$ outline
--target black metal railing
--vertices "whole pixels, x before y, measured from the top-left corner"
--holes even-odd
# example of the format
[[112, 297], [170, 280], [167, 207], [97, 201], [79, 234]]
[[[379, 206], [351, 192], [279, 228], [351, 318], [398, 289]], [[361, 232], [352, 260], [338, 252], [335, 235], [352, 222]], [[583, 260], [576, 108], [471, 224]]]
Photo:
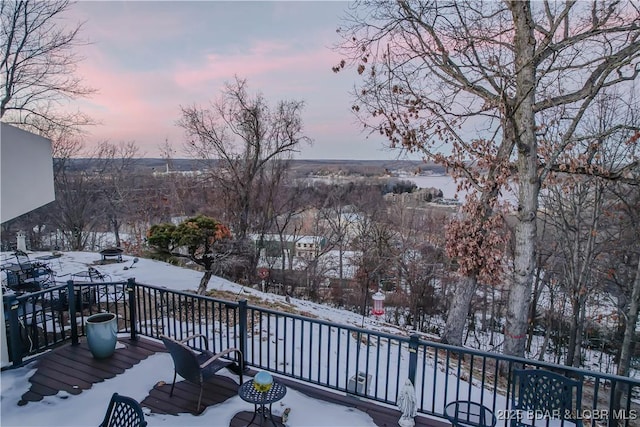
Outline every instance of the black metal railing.
[[[545, 369], [582, 381], [582, 409], [577, 415], [586, 419], [599, 419], [598, 425], [637, 427], [640, 414], [640, 380], [464, 348], [423, 340], [417, 335], [403, 336], [374, 331], [250, 305], [244, 300], [232, 302], [130, 281], [125, 282], [103, 283], [69, 283], [36, 293], [5, 297], [4, 305], [11, 359], [18, 366], [26, 358], [65, 342], [78, 343], [78, 337], [84, 335], [84, 318], [94, 313], [108, 311], [118, 315], [120, 333], [158, 338], [161, 333], [182, 339], [197, 332], [209, 337], [210, 349], [215, 352], [231, 347], [241, 348], [247, 366], [394, 406], [407, 378], [415, 385], [419, 413], [442, 417], [446, 403], [456, 400], [471, 400], [485, 405], [498, 415], [499, 425], [509, 425], [513, 370], [524, 368]], [[543, 417], [550, 414], [532, 414]]]
[[119, 329], [122, 333], [131, 331], [130, 319], [132, 314], [127, 294], [135, 289], [135, 280], [130, 280], [125, 282], [98, 283], [85, 283], [69, 281], [63, 285], [52, 286], [40, 291], [18, 295], [13, 293], [3, 295], [5, 322], [8, 340], [8, 351], [9, 359], [13, 365], [21, 365], [25, 359], [69, 341], [78, 344], [78, 337], [85, 335], [85, 319], [93, 314], [104, 312], [113, 312], [119, 320]]

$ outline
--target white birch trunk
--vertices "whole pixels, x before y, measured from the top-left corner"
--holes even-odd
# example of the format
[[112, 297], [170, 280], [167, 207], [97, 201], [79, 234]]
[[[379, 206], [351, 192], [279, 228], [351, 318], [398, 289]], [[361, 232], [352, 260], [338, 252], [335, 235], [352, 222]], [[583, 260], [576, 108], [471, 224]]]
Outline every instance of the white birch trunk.
[[514, 102], [506, 107], [513, 108], [513, 115], [506, 114], [505, 126], [511, 127], [512, 134], [516, 141], [519, 191], [518, 202], [518, 220], [515, 231], [514, 275], [509, 292], [505, 329], [504, 354], [520, 356], [524, 355], [528, 322], [528, 314], [536, 263], [536, 253], [535, 244], [537, 231], [536, 216], [538, 205], [539, 184], [535, 127], [535, 114], [533, 108], [535, 100], [535, 83], [536, 75], [534, 62], [535, 40], [533, 33], [534, 24], [529, 2], [513, 1], [509, 5], [513, 15], [515, 31], [514, 41], [516, 60], [516, 84], [517, 90]]

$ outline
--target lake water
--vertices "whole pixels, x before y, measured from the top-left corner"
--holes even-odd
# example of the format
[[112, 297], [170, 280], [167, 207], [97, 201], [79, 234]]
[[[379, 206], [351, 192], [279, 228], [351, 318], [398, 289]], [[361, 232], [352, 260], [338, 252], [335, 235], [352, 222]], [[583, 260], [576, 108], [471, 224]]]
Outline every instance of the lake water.
[[[427, 176], [411, 176], [403, 177], [400, 179], [412, 181], [420, 188], [431, 188], [431, 187], [439, 189], [443, 192], [443, 197], [450, 199], [456, 198], [457, 186], [452, 177], [447, 175], [431, 175]], [[462, 191], [457, 194], [457, 198], [462, 201], [464, 201], [467, 193]]]
[[[457, 186], [452, 177], [448, 175], [408, 175], [404, 176], [397, 176], [396, 179], [414, 182], [419, 188], [437, 188], [443, 192], [443, 198], [448, 199], [452, 199], [456, 198], [462, 202], [466, 201], [466, 196], [469, 192], [463, 191], [457, 192]], [[336, 177], [315, 177], [311, 178], [305, 178], [305, 180], [319, 180], [327, 182], [338, 182], [352, 178]], [[517, 199], [515, 194], [511, 193], [507, 195], [503, 194], [501, 199], [505, 200], [510, 200], [513, 204]]]
[[[442, 190], [444, 198], [456, 198], [463, 202], [466, 200], [466, 196], [469, 192], [463, 191], [457, 192], [457, 186], [452, 177], [447, 175], [432, 175], [430, 176], [412, 176], [402, 177], [401, 179], [409, 180], [416, 183], [419, 188], [425, 188], [434, 187]], [[508, 193], [503, 193], [500, 199], [510, 201], [512, 205], [516, 206], [517, 196], [513, 191]]]

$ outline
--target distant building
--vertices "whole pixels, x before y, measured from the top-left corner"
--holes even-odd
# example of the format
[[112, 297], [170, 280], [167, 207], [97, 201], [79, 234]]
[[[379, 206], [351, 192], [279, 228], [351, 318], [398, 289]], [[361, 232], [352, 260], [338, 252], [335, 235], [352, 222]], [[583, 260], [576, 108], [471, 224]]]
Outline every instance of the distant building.
[[191, 177], [203, 175], [203, 171], [199, 170], [191, 170], [185, 171], [171, 170], [169, 165], [167, 162], [165, 171], [155, 171], [151, 174], [155, 177], [163, 177], [173, 175], [186, 176]]
[[296, 240], [295, 241], [295, 256], [302, 258], [308, 259], [312, 259], [317, 258], [324, 244], [324, 239], [317, 236], [303, 236]]
[[[262, 236], [264, 254], [261, 253], [261, 256], [282, 256], [284, 251], [286, 257], [291, 256], [308, 260], [317, 258], [326, 243], [324, 238], [317, 236], [305, 236], [285, 235], [281, 236], [276, 234], [266, 234]], [[252, 240], [257, 244], [259, 244], [260, 235], [252, 235]]]
[[429, 202], [435, 201], [436, 199], [441, 198], [443, 194], [441, 190], [433, 187], [429, 188], [420, 188], [412, 192], [396, 193], [388, 193], [384, 195], [384, 200], [392, 202], [413, 203], [413, 204]]
[[443, 205], [452, 206], [461, 206], [462, 202], [461, 201], [457, 199], [445, 198], [441, 198], [434, 200], [434, 203]]

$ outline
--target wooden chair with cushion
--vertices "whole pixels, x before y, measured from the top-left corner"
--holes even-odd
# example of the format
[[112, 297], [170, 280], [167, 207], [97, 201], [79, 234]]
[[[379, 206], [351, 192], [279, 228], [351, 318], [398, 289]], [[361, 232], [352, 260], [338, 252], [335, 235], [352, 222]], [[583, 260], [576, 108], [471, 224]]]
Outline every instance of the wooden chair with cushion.
[[[178, 374], [186, 380], [198, 384], [200, 388], [197, 406], [197, 412], [200, 412], [200, 408], [202, 397], [203, 383], [224, 367], [239, 375], [240, 385], [243, 381], [242, 373], [244, 369], [243, 362], [243, 356], [240, 350], [233, 347], [215, 354], [208, 350], [208, 340], [203, 334], [197, 334], [178, 341], [162, 334], [160, 337], [171, 356], [174, 363], [174, 376], [170, 394], [172, 396], [176, 380]], [[205, 350], [197, 352], [190, 347], [186, 345], [187, 341], [199, 338], [205, 343]], [[232, 360], [228, 359], [228, 355], [236, 352], [235, 359], [237, 363]]]
[[144, 418], [144, 414], [141, 407], [137, 401], [129, 397], [114, 393], [111, 398], [107, 411], [103, 420], [99, 427], [146, 427], [147, 423]]

